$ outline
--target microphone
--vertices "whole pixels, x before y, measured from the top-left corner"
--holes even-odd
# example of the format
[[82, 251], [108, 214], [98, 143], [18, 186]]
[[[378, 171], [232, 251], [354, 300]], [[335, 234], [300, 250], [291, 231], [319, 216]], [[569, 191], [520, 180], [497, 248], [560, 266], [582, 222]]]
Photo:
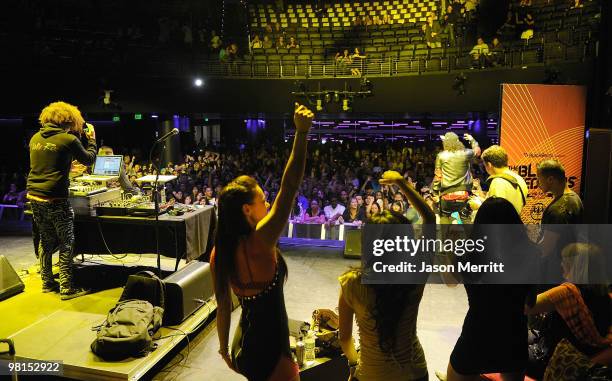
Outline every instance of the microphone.
[[180, 131], [176, 128], [174, 128], [168, 132], [159, 138], [158, 138], [156, 142], [159, 143], [169, 138], [178, 134], [179, 132]]

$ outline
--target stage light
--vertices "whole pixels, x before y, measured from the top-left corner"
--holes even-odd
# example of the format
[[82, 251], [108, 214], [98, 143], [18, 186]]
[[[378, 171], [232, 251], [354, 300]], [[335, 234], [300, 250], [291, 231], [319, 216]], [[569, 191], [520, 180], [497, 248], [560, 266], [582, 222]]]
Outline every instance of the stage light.
[[326, 93], [325, 96], [325, 101], [326, 103], [330, 103], [331, 101], [331, 95], [330, 93]]
[[118, 122], [120, 121], [120, 117], [116, 115], [117, 116], [113, 116], [112, 121], [114, 122]]
[[152, 113], [151, 118], [157, 119], [158, 117], [158, 115], [157, 114], [153, 114]]
[[142, 114], [137, 114], [139, 113], [135, 114], [134, 115], [134, 119], [137, 120], [142, 120]]
[[323, 109], [322, 105], [322, 101], [321, 99], [317, 99], [316, 102], [316, 111], [322, 111]]
[[115, 91], [113, 90], [104, 90], [103, 103], [106, 106], [110, 106], [112, 105], [111, 94]]
[[203, 80], [200, 78], [196, 78], [194, 81], [194, 85], [197, 87], [201, 87], [203, 84]]
[[326, 138], [322, 138], [321, 141], [322, 144], [326, 144], [327, 143], [327, 139]]
[[340, 102], [340, 94], [337, 92], [335, 92], [334, 95], [334, 102]]
[[342, 111], [350, 111], [352, 110], [352, 106], [351, 101], [349, 98], [345, 98], [343, 101]]
[[363, 92], [370, 92], [374, 89], [373, 88], [371, 81], [368, 80], [367, 77], [362, 77], [360, 83], [360, 90]]

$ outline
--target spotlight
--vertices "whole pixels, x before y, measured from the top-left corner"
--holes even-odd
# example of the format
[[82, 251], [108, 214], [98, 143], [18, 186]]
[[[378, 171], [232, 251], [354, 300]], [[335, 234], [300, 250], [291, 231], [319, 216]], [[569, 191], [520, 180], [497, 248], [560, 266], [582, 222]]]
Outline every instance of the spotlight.
[[323, 109], [322, 105], [322, 101], [321, 99], [317, 99], [316, 102], [316, 111], [322, 111]]
[[321, 141], [322, 144], [326, 144], [327, 142], [327, 138], [322, 138]]
[[197, 87], [201, 87], [203, 84], [203, 80], [200, 78], [196, 78], [194, 81], [194, 85]]
[[326, 103], [330, 103], [331, 101], [331, 95], [329, 92], [325, 94], [325, 101]]
[[352, 109], [352, 102], [349, 98], [345, 98], [343, 101], [342, 111], [351, 111]]
[[371, 92], [373, 88], [371, 81], [366, 78], [368, 77], [362, 77], [360, 83], [360, 91], [365, 92]]
[[115, 91], [113, 90], [104, 90], [103, 104], [106, 106], [110, 106], [112, 105], [111, 94]]
[[339, 101], [340, 103], [340, 94], [337, 92], [335, 92], [334, 95], [334, 102], [338, 103]]

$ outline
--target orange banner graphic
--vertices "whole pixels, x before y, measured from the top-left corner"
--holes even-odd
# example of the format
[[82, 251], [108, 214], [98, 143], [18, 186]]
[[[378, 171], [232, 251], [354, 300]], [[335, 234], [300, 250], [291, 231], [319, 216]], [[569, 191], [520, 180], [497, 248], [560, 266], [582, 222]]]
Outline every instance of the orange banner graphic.
[[543, 211], [552, 199], [543, 193], [538, 187], [536, 173], [536, 166], [540, 161], [551, 158], [559, 160], [565, 168], [569, 187], [579, 194], [582, 174], [583, 149], [585, 130], [586, 88], [582, 86], [518, 84], [502, 84], [502, 93], [500, 143], [508, 153], [510, 167], [525, 179], [529, 188], [527, 203], [522, 212], [522, 218], [525, 223], [540, 223]]

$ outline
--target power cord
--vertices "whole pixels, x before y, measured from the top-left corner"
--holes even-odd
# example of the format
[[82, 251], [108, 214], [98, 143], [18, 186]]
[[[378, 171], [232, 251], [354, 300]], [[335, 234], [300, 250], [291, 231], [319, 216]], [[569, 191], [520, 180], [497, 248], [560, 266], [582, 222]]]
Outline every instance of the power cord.
[[125, 254], [121, 257], [119, 257], [112, 253], [105, 239], [102, 229], [100, 221], [98, 219], [97, 224], [97, 226], [101, 237], [105, 247], [108, 253], [114, 258], [119, 260], [124, 258], [127, 257], [127, 254]]
[[[190, 352], [190, 344], [189, 335], [190, 335], [198, 331], [208, 320], [207, 318], [196, 326], [190, 331], [186, 332], [182, 330], [172, 327], [163, 327], [180, 332], [180, 334], [176, 334], [163, 336], [155, 340], [178, 336], [185, 336], [187, 339], [187, 354], [180, 360], [173, 364], [168, 365], [158, 372], [163, 373], [171, 372], [175, 368], [182, 363], [186, 365]], [[212, 313], [212, 307], [209, 301], [202, 301], [203, 303], [202, 307], [206, 307], [209, 315]]]
[[[187, 333], [177, 328], [171, 327], [164, 327], [171, 330], [174, 330], [180, 332], [180, 334], [175, 334], [163, 336], [153, 340], [155, 341], [167, 338], [179, 336], [184, 336], [187, 340], [187, 352], [185, 356], [181, 359], [175, 363], [167, 366], [158, 372], [161, 373], [171, 372], [175, 368], [182, 363], [185, 365], [189, 357], [190, 351], [190, 341], [189, 336], [193, 331]], [[182, 353], [178, 353], [182, 356]]]

